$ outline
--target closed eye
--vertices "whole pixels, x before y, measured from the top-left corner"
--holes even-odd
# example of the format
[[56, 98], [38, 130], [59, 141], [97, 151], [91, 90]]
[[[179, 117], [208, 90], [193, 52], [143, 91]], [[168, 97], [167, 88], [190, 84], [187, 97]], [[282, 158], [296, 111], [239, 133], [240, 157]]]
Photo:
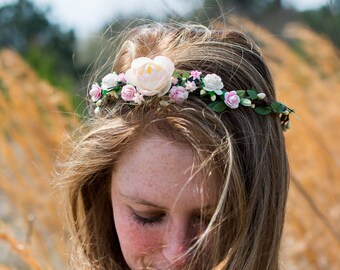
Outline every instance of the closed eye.
[[132, 216], [135, 222], [141, 225], [145, 226], [150, 225], [154, 225], [162, 222], [163, 219], [165, 215], [164, 213], [148, 216], [143, 216], [139, 214], [135, 213], [137, 212], [132, 211]]

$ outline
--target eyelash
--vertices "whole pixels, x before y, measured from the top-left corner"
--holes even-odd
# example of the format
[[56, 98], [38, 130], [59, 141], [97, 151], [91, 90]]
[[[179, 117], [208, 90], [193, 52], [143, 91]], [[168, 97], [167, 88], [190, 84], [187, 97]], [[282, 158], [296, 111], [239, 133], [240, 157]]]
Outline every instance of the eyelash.
[[[162, 222], [163, 218], [165, 215], [166, 214], [161, 214], [154, 216], [146, 218], [139, 215], [134, 212], [132, 212], [132, 216], [135, 222], [143, 226], [152, 225], [154, 225]], [[208, 222], [209, 224], [211, 218], [207, 216], [201, 217], [202, 216], [197, 216], [193, 219], [197, 222], [193, 222], [196, 223], [203, 223], [204, 225], [208, 225]]]
[[162, 222], [164, 214], [163, 214], [156, 216], [145, 218], [140, 216], [135, 213], [132, 214], [132, 215], [135, 221], [139, 224], [144, 226], [149, 225], [154, 225]]

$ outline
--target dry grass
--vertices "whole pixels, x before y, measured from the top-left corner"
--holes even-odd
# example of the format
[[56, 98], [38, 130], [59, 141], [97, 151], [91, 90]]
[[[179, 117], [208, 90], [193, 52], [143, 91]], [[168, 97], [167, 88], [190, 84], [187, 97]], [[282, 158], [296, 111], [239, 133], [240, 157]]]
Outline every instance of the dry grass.
[[[292, 172], [292, 180], [287, 212], [287, 219], [282, 247], [282, 269], [334, 270], [340, 268], [340, 185], [340, 145], [339, 141], [340, 115], [338, 107], [340, 103], [340, 64], [339, 51], [325, 38], [300, 25], [294, 24], [287, 25], [282, 36], [291, 42], [291, 46], [246, 19], [230, 17], [230, 24], [239, 29], [250, 32], [259, 43], [274, 75], [278, 91], [278, 98], [296, 109], [297, 114], [301, 120], [292, 118], [292, 130], [286, 133], [286, 137]], [[0, 228], [0, 249], [6, 251], [0, 254], [0, 269], [64, 269], [67, 261], [67, 235], [63, 230], [63, 224], [50, 181], [57, 152], [63, 137], [78, 123], [76, 118], [60, 110], [61, 106], [71, 112], [68, 98], [56, 89], [41, 81], [15, 53], [6, 50], [0, 52], [0, 121], [1, 125], [0, 140], [0, 217], [2, 221]]]
[[282, 268], [292, 270], [298, 269], [319, 270], [333, 270], [340, 269], [340, 166], [340, 112], [339, 108], [340, 100], [340, 63], [339, 52], [330, 41], [307, 28], [297, 24], [290, 24], [286, 26], [283, 37], [292, 42], [294, 50], [280, 39], [258, 26], [247, 20], [238, 18], [231, 18], [233, 25], [243, 25], [243, 30], [250, 31], [256, 40], [260, 42], [264, 55], [272, 70], [278, 91], [278, 98], [295, 109], [300, 120], [292, 118], [292, 129], [286, 133], [287, 144], [292, 174], [287, 213], [287, 219], [282, 248]]
[[[63, 236], [63, 223], [51, 186], [51, 179], [58, 147], [62, 139], [70, 128], [76, 126], [76, 119], [59, 109], [64, 108], [68, 111], [72, 111], [68, 98], [59, 91], [53, 88], [47, 83], [39, 80], [34, 73], [22, 60], [17, 54], [4, 49], [0, 54], [0, 80], [1, 84], [0, 107], [0, 121], [1, 125], [0, 140], [0, 218], [11, 227], [12, 238], [0, 228], [2, 239], [8, 241], [15, 238], [17, 242], [23, 243], [24, 250], [30, 250], [32, 258], [35, 258], [42, 268], [59, 269], [66, 261], [67, 248]], [[0, 262], [6, 263], [6, 252], [0, 254]], [[12, 245], [0, 247], [4, 250], [11, 250], [15, 253]]]
[[24, 245], [20, 243], [14, 238], [8, 234], [6, 233], [0, 233], [0, 239], [8, 244], [10, 249], [21, 259], [25, 262], [27, 266], [34, 270], [43, 270], [41, 269], [40, 265], [32, 255], [30, 250]]

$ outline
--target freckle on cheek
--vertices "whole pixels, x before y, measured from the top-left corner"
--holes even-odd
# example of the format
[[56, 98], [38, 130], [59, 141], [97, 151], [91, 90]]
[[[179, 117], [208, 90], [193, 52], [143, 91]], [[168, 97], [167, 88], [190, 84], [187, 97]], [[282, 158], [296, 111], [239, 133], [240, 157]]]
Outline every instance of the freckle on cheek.
[[161, 245], [161, 240], [160, 233], [156, 232], [152, 230], [141, 228], [141, 226], [137, 225], [130, 224], [129, 226], [124, 228], [122, 232], [121, 242], [122, 248], [126, 249], [125, 251], [130, 254], [134, 256], [142, 256], [150, 254], [160, 249]]

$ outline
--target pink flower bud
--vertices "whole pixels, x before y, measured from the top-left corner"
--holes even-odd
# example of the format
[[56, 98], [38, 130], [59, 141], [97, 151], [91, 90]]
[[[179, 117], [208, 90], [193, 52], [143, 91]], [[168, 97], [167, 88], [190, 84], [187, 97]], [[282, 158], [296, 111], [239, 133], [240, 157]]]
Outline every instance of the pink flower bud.
[[118, 76], [118, 81], [123, 82], [121, 83], [126, 83], [125, 74], [124, 73], [120, 73]]
[[174, 77], [172, 77], [171, 80], [173, 85], [176, 85], [178, 82], [178, 78]]
[[101, 95], [101, 87], [96, 83], [94, 83], [93, 85], [92, 83], [92, 87], [90, 91], [89, 92], [90, 95], [92, 100], [93, 101], [95, 102], [100, 99]]

